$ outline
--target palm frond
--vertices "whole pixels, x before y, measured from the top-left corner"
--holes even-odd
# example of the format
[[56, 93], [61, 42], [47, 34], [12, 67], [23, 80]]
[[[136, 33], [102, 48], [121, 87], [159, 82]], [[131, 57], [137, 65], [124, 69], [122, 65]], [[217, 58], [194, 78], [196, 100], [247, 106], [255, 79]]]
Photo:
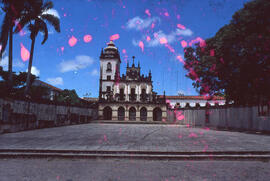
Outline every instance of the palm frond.
[[14, 33], [18, 33], [19, 32], [23, 29], [25, 25], [31, 22], [32, 18], [29, 16], [24, 16], [21, 18], [20, 19], [18, 23], [15, 28]]
[[52, 25], [57, 32], [60, 32], [60, 22], [59, 18], [53, 15], [49, 14], [43, 14], [42, 13], [41, 18], [45, 20]]
[[38, 31], [42, 32], [44, 34], [44, 38], [41, 44], [44, 44], [48, 38], [48, 31], [47, 24], [41, 19], [37, 19], [36, 22], [37, 20], [38, 27]]
[[0, 57], [2, 57], [3, 53], [4, 52], [7, 45], [8, 38], [10, 26], [11, 26], [10, 21], [11, 23], [9, 15], [7, 13], [4, 18], [3, 23], [1, 27], [0, 38], [0, 43], [2, 46], [0, 53]]
[[43, 13], [44, 12], [48, 10], [53, 8], [53, 2], [49, 1], [45, 2], [44, 1], [44, 5], [43, 3], [41, 10], [42, 8]]

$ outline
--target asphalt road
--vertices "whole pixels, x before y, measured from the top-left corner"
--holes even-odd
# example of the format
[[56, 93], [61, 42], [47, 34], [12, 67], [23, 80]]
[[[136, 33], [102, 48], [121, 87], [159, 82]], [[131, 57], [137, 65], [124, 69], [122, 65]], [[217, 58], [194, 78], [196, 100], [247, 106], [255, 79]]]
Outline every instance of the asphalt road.
[[270, 175], [270, 162], [248, 161], [155, 161], [133, 160], [115, 160], [75, 159], [0, 159], [0, 180], [3, 181], [269, 181]]
[[188, 128], [177, 125], [158, 125], [136, 124], [84, 124], [78, 125], [35, 130], [0, 135], [0, 149], [38, 149], [61, 150], [133, 150], [156, 151], [211, 151], [270, 151], [270, 136], [268, 135], [249, 134], [245, 133], [224, 131], [217, 131], [208, 129], [196, 128]]

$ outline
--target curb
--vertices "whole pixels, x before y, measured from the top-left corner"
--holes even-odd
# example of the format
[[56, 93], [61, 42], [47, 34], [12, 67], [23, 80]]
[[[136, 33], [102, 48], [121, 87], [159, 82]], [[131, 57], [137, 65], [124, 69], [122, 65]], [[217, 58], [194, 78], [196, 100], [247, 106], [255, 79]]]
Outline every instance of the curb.
[[61, 158], [94, 159], [132, 159], [155, 160], [253, 160], [270, 161], [270, 151], [262, 151], [240, 152], [236, 152], [232, 151], [228, 152], [162, 152], [140, 151], [111, 151], [93, 150], [89, 151], [75, 150], [23, 150], [25, 149], [17, 150], [10, 150], [0, 149], [0, 158]]

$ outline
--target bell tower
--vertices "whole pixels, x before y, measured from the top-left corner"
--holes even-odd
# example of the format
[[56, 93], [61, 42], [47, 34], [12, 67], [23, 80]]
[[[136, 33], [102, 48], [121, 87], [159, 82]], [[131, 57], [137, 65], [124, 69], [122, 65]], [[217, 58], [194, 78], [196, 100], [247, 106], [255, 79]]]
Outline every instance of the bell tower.
[[116, 73], [120, 73], [120, 65], [121, 61], [118, 49], [117, 48], [113, 42], [114, 41], [110, 41], [104, 49], [105, 50], [102, 49], [100, 57], [100, 70], [99, 99], [109, 99], [109, 95], [111, 95], [113, 91], [113, 86], [115, 81], [115, 77]]

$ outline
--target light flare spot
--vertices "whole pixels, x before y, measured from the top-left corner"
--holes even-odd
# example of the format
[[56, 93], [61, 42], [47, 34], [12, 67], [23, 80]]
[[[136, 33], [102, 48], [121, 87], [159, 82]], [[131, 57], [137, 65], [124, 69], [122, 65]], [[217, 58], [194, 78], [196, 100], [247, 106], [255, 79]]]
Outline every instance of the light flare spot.
[[30, 58], [30, 54], [28, 50], [26, 49], [22, 43], [20, 44], [21, 48], [21, 57], [24, 62], [28, 60]]
[[182, 39], [181, 44], [183, 48], [187, 47], [188, 44], [187, 43], [184, 39], [183, 41]]
[[179, 55], [176, 57], [181, 63], [185, 64], [185, 62], [181, 55]]
[[123, 48], [122, 53], [126, 54], [126, 49], [124, 49]]
[[197, 37], [196, 39], [192, 40], [189, 42], [189, 46], [191, 46], [195, 43], [199, 43], [199, 45], [201, 48], [206, 46], [205, 40], [201, 39], [203, 38]]
[[90, 35], [85, 35], [84, 38], [84, 42], [87, 43], [91, 42], [92, 40], [92, 36]]
[[153, 22], [151, 25], [152, 30], [155, 26], [155, 24]]
[[147, 35], [146, 39], [148, 42], [152, 39], [148, 36]]
[[197, 138], [198, 137], [197, 134], [193, 133], [190, 133], [189, 136], [191, 138]]
[[144, 44], [141, 40], [139, 43], [139, 47], [140, 47], [143, 53], [144, 50]]
[[165, 37], [161, 37], [163, 38], [160, 38], [160, 44], [167, 44], [167, 39]]
[[169, 17], [169, 13], [167, 12], [166, 12], [163, 14], [167, 17]]
[[62, 45], [61, 49], [62, 53], [64, 51], [64, 47]]
[[147, 10], [146, 8], [145, 13], [149, 16], [151, 16], [151, 14], [148, 8]]
[[177, 24], [177, 27], [180, 29], [185, 30], [187, 28], [183, 25], [179, 24]]
[[75, 46], [78, 40], [77, 41], [77, 37], [76, 39], [73, 35], [69, 40], [68, 42], [71, 47]]
[[110, 39], [111, 41], [116, 40], [120, 38], [120, 35], [119, 34], [115, 34], [111, 36], [110, 35]]

